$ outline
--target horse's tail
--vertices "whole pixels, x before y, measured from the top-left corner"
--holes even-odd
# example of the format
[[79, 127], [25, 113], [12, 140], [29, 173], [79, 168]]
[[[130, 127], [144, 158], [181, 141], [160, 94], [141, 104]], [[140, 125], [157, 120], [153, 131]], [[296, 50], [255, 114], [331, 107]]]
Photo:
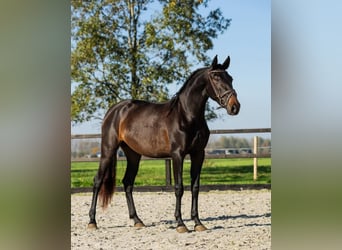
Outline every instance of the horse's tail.
[[107, 166], [104, 170], [104, 175], [103, 179], [99, 193], [99, 201], [100, 205], [104, 208], [106, 208], [111, 201], [112, 199], [113, 194], [115, 190], [116, 166], [116, 154], [114, 154], [114, 157], [110, 160], [110, 164], [107, 164]]
[[120, 121], [120, 109], [122, 105], [117, 104], [110, 108], [107, 112], [103, 120], [102, 129], [101, 152], [101, 157], [100, 170], [103, 176], [99, 193], [99, 202], [102, 207], [106, 208], [112, 199], [113, 194], [115, 190], [115, 186], [117, 158], [117, 151], [119, 146], [118, 135], [118, 131], [113, 133], [112, 129], [113, 123], [118, 129]]

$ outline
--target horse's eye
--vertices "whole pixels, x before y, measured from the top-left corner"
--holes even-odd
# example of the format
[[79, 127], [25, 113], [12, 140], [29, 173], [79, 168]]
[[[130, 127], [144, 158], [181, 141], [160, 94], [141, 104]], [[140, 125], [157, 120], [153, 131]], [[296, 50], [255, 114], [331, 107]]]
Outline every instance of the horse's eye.
[[214, 73], [213, 77], [215, 81], [216, 80], [220, 80], [220, 75], [218, 73]]

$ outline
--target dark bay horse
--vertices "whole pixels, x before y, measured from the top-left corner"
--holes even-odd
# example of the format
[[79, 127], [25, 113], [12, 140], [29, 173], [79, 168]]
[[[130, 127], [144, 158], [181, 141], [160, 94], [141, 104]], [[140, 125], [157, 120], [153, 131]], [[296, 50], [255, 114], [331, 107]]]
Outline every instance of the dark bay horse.
[[110, 203], [115, 187], [116, 163], [117, 150], [120, 146], [127, 157], [127, 166], [123, 181], [130, 218], [133, 219], [135, 227], [144, 227], [143, 223], [138, 216], [134, 204], [132, 193], [135, 178], [137, 174], [140, 160], [142, 155], [157, 158], [171, 157], [173, 165], [173, 172], [175, 184], [176, 207], [175, 214], [178, 232], [188, 232], [181, 215], [181, 201], [184, 191], [182, 175], [184, 157], [189, 153], [191, 161], [191, 188], [192, 196], [191, 217], [194, 221], [196, 231], [202, 231], [207, 229], [199, 220], [198, 207], [198, 198], [200, 182], [200, 174], [205, 154], [204, 150], [209, 138], [209, 130], [205, 118], [205, 106], [209, 97], [216, 101], [220, 106], [226, 109], [229, 115], [235, 115], [239, 114], [240, 104], [232, 84], [233, 79], [226, 71], [230, 63], [230, 56], [222, 64], [218, 64], [216, 55], [210, 67], [201, 68], [193, 72], [178, 92], [170, 101], [163, 103], [150, 103], [145, 101], [133, 100], [122, 101], [109, 109], [104, 118], [102, 126], [101, 158], [99, 168], [94, 180], [92, 203], [89, 213], [90, 221], [87, 228], [97, 228], [95, 217], [98, 194], [101, 205], [105, 207]]

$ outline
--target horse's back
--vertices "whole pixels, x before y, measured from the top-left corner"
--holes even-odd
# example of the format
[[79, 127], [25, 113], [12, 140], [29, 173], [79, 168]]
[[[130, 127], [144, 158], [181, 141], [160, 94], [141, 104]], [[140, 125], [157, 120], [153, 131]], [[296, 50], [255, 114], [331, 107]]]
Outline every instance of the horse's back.
[[169, 133], [169, 127], [170, 123], [168, 115], [169, 113], [169, 103], [152, 103], [144, 101], [134, 100], [125, 100], [111, 107], [105, 116], [102, 128], [102, 133], [105, 134], [112, 130], [116, 135], [118, 141], [126, 143], [129, 147], [138, 153], [146, 156], [155, 157], [162, 157], [169, 156], [171, 148]]
[[161, 103], [153, 103], [145, 101], [139, 100], [124, 100], [112, 106], [107, 112], [104, 118], [104, 121], [108, 120], [117, 119], [127, 119], [133, 120], [138, 117], [145, 116], [145, 118], [152, 118], [153, 116], [157, 116], [162, 117], [160, 116], [168, 115], [168, 111], [170, 106], [169, 102]]

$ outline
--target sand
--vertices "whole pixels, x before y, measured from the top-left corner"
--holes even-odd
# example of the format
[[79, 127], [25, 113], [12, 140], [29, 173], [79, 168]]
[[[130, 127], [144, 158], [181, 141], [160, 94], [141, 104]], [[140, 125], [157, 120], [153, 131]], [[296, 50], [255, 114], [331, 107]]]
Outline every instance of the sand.
[[105, 211], [98, 207], [96, 215], [98, 230], [88, 230], [87, 226], [89, 219], [88, 214], [91, 201], [91, 193], [73, 194], [71, 198], [71, 249], [142, 249], [252, 249], [271, 249], [271, 190], [247, 190], [243, 191], [218, 191], [200, 192], [199, 199], [199, 214], [202, 222], [209, 230], [201, 232], [194, 232], [194, 223], [190, 218], [191, 192], [185, 191], [182, 201], [182, 213], [184, 221], [190, 232], [181, 234], [176, 232], [176, 223], [174, 217], [175, 197], [173, 192], [133, 192], [138, 215], [147, 227], [139, 229], [133, 227], [133, 221], [128, 218], [128, 211], [124, 193], [115, 193], [111, 204]]

